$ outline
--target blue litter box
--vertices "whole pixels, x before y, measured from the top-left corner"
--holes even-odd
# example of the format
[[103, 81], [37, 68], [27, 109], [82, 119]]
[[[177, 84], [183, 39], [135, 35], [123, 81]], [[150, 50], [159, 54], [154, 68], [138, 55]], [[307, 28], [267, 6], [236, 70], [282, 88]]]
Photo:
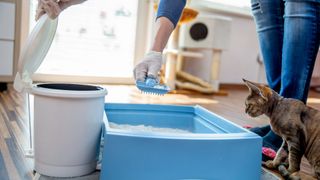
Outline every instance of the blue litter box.
[[[100, 179], [103, 180], [212, 180], [259, 180], [261, 169], [261, 155], [262, 139], [255, 134], [199, 106], [152, 105], [140, 104], [106, 104], [105, 109], [107, 117], [104, 146]], [[186, 133], [141, 131], [129, 128], [127, 129], [111, 127], [114, 123], [120, 125], [143, 125], [147, 127], [180, 129], [187, 131]]]

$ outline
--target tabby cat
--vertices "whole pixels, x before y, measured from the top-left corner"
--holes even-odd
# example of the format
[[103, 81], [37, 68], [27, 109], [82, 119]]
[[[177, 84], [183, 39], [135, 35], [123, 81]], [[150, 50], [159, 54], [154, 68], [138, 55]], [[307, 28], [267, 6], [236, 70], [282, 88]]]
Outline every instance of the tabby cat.
[[270, 118], [270, 124], [273, 131], [283, 138], [283, 143], [278, 151], [274, 160], [265, 162], [264, 165], [270, 168], [278, 168], [281, 175], [288, 179], [300, 179], [299, 174], [301, 160], [303, 155], [308, 159], [309, 163], [313, 166], [317, 179], [320, 180], [320, 111], [307, 106], [301, 101], [290, 98], [285, 98], [266, 86], [251, 82], [244, 79], [243, 80], [249, 89], [250, 93], [245, 102], [245, 112], [252, 117], [256, 117], [264, 114]]

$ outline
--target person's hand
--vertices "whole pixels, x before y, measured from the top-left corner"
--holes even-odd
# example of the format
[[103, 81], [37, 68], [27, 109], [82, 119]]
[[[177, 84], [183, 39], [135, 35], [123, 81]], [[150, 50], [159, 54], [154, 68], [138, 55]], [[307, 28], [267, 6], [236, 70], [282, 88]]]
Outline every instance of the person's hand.
[[62, 9], [62, 3], [68, 2], [68, 0], [59, 1], [57, 0], [38, 0], [38, 6], [36, 11], [36, 15], [35, 19], [38, 20], [42, 15], [46, 14], [52, 19], [54, 19], [61, 13]]
[[38, 6], [36, 11], [36, 15], [35, 19], [38, 20], [43, 14], [47, 14], [51, 19], [55, 19], [63, 10], [73, 5], [81, 3], [85, 1], [86, 0], [38, 0]]
[[141, 61], [141, 62], [136, 65], [134, 69], [134, 77], [136, 81], [140, 81], [144, 82], [146, 78], [146, 77], [150, 77], [158, 79], [158, 74], [161, 68], [162, 62], [162, 54], [161, 52], [149, 51], [151, 52], [147, 53]]

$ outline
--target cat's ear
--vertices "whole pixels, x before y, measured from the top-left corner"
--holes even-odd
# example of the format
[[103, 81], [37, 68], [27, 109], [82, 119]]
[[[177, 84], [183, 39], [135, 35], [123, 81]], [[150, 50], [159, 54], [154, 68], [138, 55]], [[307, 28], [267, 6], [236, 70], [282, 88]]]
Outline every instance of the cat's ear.
[[243, 79], [243, 80], [248, 88], [250, 92], [250, 94], [255, 93], [256, 94], [260, 94], [261, 93], [260, 89], [258, 85], [245, 79]]
[[263, 99], [267, 100], [267, 95], [269, 92], [269, 88], [265, 87], [261, 87], [259, 84], [249, 81], [245, 79], [243, 79], [243, 80], [248, 88], [250, 92], [250, 94], [256, 94], [262, 97]]

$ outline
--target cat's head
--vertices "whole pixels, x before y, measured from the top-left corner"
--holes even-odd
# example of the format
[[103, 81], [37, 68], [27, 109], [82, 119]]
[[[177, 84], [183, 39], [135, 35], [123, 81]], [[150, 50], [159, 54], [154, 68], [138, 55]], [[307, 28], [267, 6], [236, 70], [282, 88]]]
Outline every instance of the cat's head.
[[261, 115], [267, 112], [270, 102], [271, 101], [269, 101], [272, 95], [273, 91], [268, 87], [264, 85], [262, 85], [243, 79], [243, 80], [248, 88], [249, 88], [249, 94], [245, 101], [245, 112], [251, 116], [252, 117], [256, 117]]

